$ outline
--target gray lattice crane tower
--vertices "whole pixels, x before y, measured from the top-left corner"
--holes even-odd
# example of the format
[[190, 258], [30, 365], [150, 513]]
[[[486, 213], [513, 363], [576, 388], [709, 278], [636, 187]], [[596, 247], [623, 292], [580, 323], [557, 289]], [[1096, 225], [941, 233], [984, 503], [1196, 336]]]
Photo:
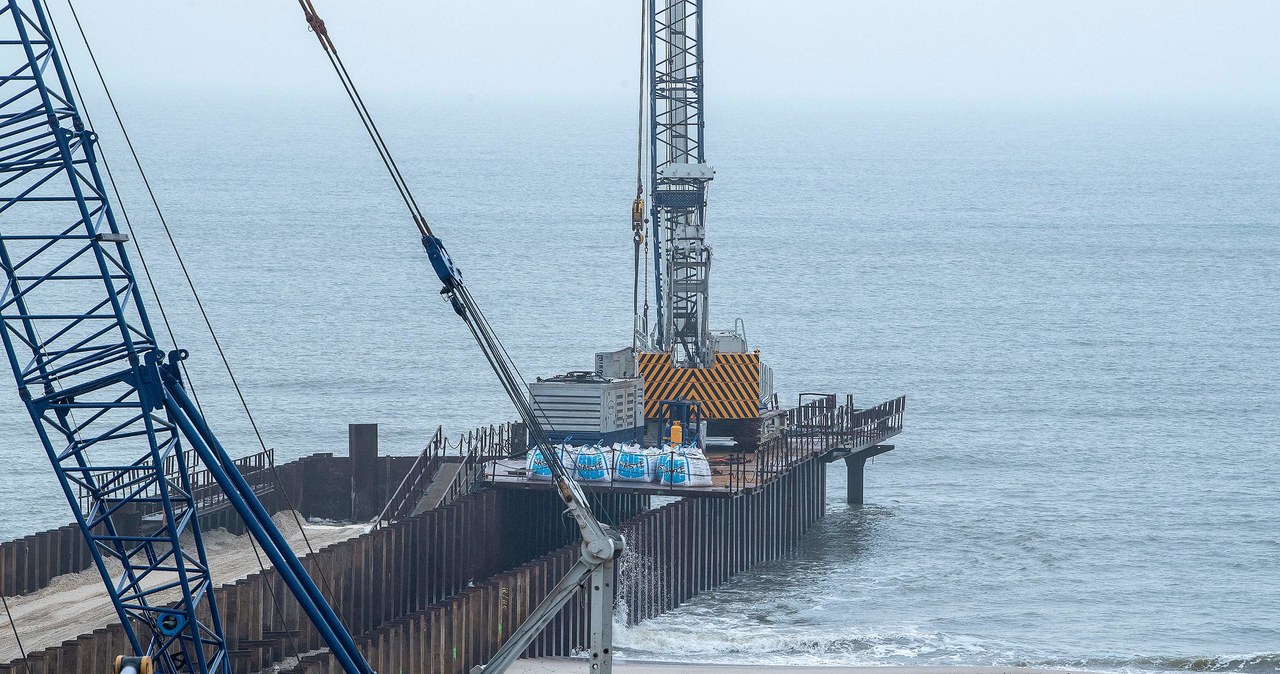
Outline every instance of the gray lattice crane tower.
[[706, 240], [707, 194], [716, 171], [707, 163], [705, 137], [703, 0], [647, 0], [645, 13], [644, 68], [641, 123], [640, 164], [647, 158], [647, 210], [641, 185], [631, 212], [638, 257], [645, 240], [644, 219], [648, 215], [648, 236], [652, 246], [653, 295], [656, 300], [656, 323], [651, 335], [648, 330], [648, 306], [642, 310], [637, 299], [633, 347], [638, 374], [644, 378], [645, 415], [651, 430], [664, 428], [669, 421], [662, 412], [664, 402], [698, 403], [710, 433], [735, 438], [750, 445], [756, 437], [762, 408], [772, 396], [772, 374], [757, 352], [749, 350], [741, 320], [729, 331], [710, 330], [710, 276], [712, 251]]
[[703, 368], [711, 364], [713, 350], [709, 329], [709, 276], [712, 252], [706, 241], [707, 191], [715, 170], [706, 163], [704, 144], [702, 22], [702, 0], [653, 0], [648, 37], [648, 80], [650, 135], [650, 211], [654, 253], [655, 290], [657, 303], [656, 349], [672, 353], [676, 365]]

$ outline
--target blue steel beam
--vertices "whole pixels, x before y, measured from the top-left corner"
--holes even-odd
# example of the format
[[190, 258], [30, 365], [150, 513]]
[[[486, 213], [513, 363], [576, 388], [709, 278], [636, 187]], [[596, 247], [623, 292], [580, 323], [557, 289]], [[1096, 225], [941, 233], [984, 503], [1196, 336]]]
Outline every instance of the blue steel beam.
[[[180, 433], [164, 409], [157, 366], [162, 358], [96, 164], [94, 134], [82, 123], [41, 2], [6, 0], [0, 12], [0, 136], [0, 263], [7, 280], [0, 298], [0, 332], [19, 391], [107, 588], [135, 654], [154, 654], [163, 670], [230, 671], [188, 476], [189, 455], [181, 450]], [[137, 534], [122, 536], [122, 520], [138, 502], [160, 503], [163, 518], [143, 522]], [[190, 536], [193, 544], [183, 547], [182, 536]]]
[[[225, 490], [348, 672], [371, 674], [352, 639], [264, 512], [251, 490], [244, 494], [236, 480], [239, 474], [200, 416], [177, 403], [187, 399], [176, 370], [177, 351], [166, 360], [152, 328], [125, 246], [127, 240], [114, 217], [97, 164], [96, 137], [79, 114], [42, 0], [0, 0], [0, 265], [5, 275], [0, 297], [0, 336], [21, 397], [105, 584], [135, 655], [154, 657], [159, 672], [229, 673], [231, 668], [189, 476], [203, 462]], [[161, 515], [137, 520], [144, 504]]]

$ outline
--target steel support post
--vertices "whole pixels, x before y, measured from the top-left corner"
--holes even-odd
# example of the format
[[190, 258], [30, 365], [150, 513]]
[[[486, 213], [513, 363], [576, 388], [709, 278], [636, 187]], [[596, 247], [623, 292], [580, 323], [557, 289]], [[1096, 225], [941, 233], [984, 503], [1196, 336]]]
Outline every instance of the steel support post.
[[864, 505], [864, 480], [865, 464], [868, 457], [864, 454], [854, 454], [844, 458], [847, 470], [847, 503], [851, 505]]
[[590, 608], [590, 671], [596, 674], [611, 674], [613, 659], [612, 647], [614, 598], [614, 560], [608, 560], [593, 569], [590, 580], [591, 587]]

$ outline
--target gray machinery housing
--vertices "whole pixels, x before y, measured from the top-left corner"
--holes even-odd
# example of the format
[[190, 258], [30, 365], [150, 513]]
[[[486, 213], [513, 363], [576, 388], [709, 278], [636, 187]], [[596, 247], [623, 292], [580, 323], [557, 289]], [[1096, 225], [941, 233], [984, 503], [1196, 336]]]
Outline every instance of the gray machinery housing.
[[609, 378], [593, 372], [571, 372], [566, 374], [535, 381], [528, 384], [531, 404], [539, 421], [546, 430], [548, 439], [556, 443], [569, 441], [579, 445], [600, 442], [604, 444], [638, 442], [642, 441], [644, 426], [644, 382], [637, 378]]

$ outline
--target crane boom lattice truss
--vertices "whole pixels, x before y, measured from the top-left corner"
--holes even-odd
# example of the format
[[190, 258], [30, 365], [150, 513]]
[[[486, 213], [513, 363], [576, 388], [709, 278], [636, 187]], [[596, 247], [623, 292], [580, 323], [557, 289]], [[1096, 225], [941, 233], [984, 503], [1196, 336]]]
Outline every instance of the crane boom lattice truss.
[[[179, 429], [164, 411], [159, 372], [163, 354], [158, 347], [95, 161], [95, 137], [79, 115], [41, 3], [11, 0], [2, 8], [4, 75], [0, 80], [0, 259], [8, 280], [0, 299], [4, 343], [22, 396], [119, 612], [129, 638], [138, 652], [169, 651], [172, 641], [182, 642], [178, 659], [206, 669], [218, 668], [225, 651], [186, 469], [191, 457], [181, 450]], [[117, 525], [129, 505], [143, 503], [160, 504], [164, 518], [126, 536]], [[159, 594], [177, 591], [179, 598], [162, 602]], [[196, 545], [181, 546], [183, 535], [191, 536]]]
[[705, 219], [707, 187], [715, 172], [705, 163], [704, 148], [702, 22], [701, 0], [651, 0], [648, 53], [649, 65], [648, 79], [650, 120], [650, 196], [657, 312], [656, 347], [671, 353], [679, 366], [704, 367], [711, 363], [712, 349], [708, 325], [709, 276], [712, 250], [706, 243]]
[[[58, 51], [47, 10], [41, 0], [0, 0], [0, 245], [4, 282], [0, 297], [0, 335], [20, 393], [136, 655], [153, 656], [159, 672], [231, 672], [231, 668], [189, 478], [198, 463], [210, 471], [347, 672], [371, 673], [348, 633], [294, 555], [184, 389], [177, 364], [186, 352], [165, 353], [157, 343], [125, 245], [129, 239], [117, 225], [98, 166], [95, 135], [77, 108], [68, 71]], [[160, 512], [137, 523], [139, 512]]]

